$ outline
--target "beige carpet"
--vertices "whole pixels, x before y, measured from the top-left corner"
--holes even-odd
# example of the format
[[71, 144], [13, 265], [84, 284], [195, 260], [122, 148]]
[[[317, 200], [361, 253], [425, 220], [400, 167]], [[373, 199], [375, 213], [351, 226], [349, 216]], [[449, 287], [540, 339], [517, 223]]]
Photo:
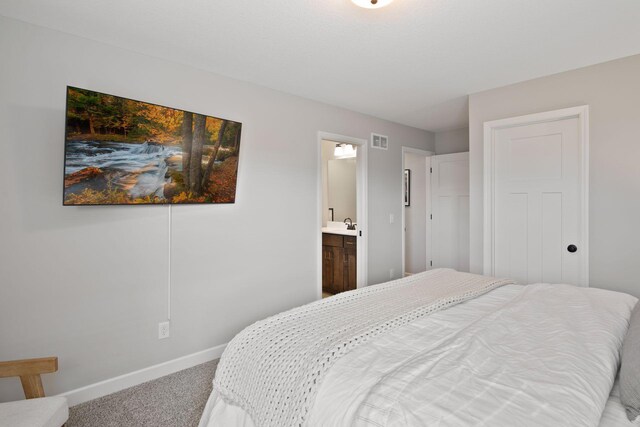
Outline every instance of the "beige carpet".
[[66, 427], [132, 427], [136, 426], [161, 427], [197, 427], [201, 415], [212, 388], [212, 380], [219, 360], [216, 360], [127, 389], [70, 408], [70, 417]]

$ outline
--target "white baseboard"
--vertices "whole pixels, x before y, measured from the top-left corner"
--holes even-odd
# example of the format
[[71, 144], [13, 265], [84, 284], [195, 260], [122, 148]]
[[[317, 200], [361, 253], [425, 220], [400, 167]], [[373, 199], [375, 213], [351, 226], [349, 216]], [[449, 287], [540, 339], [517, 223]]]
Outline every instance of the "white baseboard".
[[219, 358], [222, 354], [227, 344], [223, 344], [215, 347], [145, 368], [63, 393], [59, 395], [67, 398], [70, 407], [82, 403], [146, 382]]

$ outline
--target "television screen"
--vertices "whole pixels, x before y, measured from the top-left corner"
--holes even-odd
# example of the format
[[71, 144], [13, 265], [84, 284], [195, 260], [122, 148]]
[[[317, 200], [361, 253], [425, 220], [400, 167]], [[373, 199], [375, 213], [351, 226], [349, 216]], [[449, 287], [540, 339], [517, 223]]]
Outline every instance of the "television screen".
[[235, 199], [241, 131], [241, 123], [73, 87], [67, 87], [64, 183], [63, 205], [106, 205], [204, 203], [234, 203]]

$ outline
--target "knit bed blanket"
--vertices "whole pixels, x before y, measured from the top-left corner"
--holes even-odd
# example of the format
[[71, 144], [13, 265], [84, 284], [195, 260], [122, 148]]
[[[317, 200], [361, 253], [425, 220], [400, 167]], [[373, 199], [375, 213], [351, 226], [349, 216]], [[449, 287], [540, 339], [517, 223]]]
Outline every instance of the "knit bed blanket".
[[377, 336], [427, 315], [481, 295], [513, 281], [459, 272], [449, 269], [436, 269], [401, 279], [344, 293], [290, 310], [258, 322], [245, 329], [230, 342], [220, 360], [214, 382], [214, 388], [226, 402], [242, 407], [252, 418], [257, 427], [303, 426], [313, 405], [317, 390], [328, 370], [341, 356]]

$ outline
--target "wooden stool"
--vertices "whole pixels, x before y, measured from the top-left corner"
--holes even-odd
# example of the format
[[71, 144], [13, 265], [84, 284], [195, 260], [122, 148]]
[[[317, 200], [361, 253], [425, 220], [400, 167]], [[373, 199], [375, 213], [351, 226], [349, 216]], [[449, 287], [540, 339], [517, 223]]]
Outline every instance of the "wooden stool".
[[45, 397], [44, 390], [41, 379], [41, 374], [57, 372], [58, 368], [58, 357], [45, 357], [47, 358], [30, 359], [0, 362], [0, 378], [11, 377], [20, 377], [24, 393], [27, 400], [14, 402], [0, 403], [0, 427], [16, 427], [20, 426], [31, 427], [59, 427], [64, 425], [68, 418], [68, 404], [65, 397]]

